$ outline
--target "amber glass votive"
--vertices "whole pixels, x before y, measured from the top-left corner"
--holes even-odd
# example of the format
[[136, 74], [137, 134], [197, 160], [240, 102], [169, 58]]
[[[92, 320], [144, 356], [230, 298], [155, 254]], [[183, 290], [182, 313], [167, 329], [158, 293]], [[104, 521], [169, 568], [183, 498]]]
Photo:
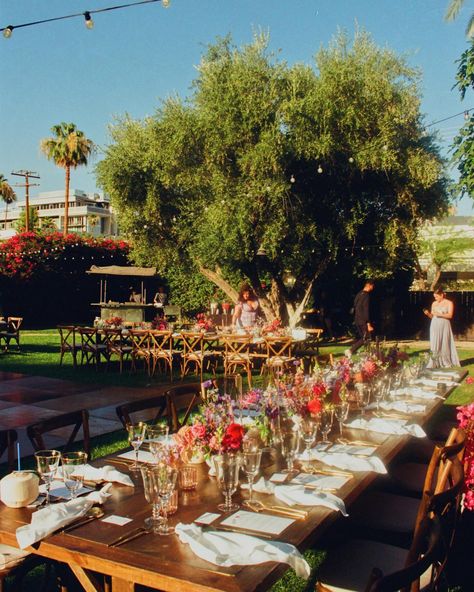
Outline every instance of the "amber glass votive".
[[196, 489], [198, 480], [197, 469], [195, 466], [187, 465], [181, 468], [179, 472], [179, 484], [180, 488], [184, 491], [188, 491]]

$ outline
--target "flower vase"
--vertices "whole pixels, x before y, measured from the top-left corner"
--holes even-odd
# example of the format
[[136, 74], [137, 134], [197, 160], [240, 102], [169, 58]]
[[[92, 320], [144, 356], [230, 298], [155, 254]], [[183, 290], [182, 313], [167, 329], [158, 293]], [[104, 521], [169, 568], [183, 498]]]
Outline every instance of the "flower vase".
[[191, 451], [184, 451], [181, 456], [182, 461], [186, 464], [191, 464], [195, 465], [204, 463], [205, 459], [203, 451], [200, 449], [196, 449]]

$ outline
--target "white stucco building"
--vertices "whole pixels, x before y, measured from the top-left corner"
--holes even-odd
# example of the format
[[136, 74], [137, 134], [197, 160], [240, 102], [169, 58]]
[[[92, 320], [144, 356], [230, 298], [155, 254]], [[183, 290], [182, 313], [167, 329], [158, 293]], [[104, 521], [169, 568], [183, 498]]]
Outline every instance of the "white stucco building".
[[[86, 233], [96, 236], [114, 236], [118, 235], [117, 222], [108, 197], [98, 193], [88, 194], [81, 190], [75, 189], [70, 191], [69, 200], [69, 231], [75, 233]], [[48, 220], [53, 222], [61, 232], [64, 227], [64, 213], [65, 193], [63, 189], [58, 191], [42, 192], [36, 197], [30, 197], [30, 207], [34, 208], [38, 215], [40, 226]], [[25, 201], [17, 201], [10, 205], [6, 214], [4, 209], [0, 214], [0, 239], [6, 239], [16, 234], [16, 223], [25, 207]]]

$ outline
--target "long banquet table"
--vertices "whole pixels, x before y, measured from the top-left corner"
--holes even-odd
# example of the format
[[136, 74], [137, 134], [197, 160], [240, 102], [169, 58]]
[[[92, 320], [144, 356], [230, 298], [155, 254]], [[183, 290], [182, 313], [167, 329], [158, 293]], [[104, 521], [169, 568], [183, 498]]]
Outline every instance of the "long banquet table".
[[[108, 547], [107, 543], [143, 524], [143, 519], [152, 512], [144, 497], [141, 476], [133, 476], [135, 488], [115, 484], [111, 489], [112, 495], [104, 505], [106, 516], [113, 514], [134, 519], [126, 526], [122, 527], [97, 520], [70, 532], [51, 535], [30, 549], [34, 553], [69, 564], [87, 592], [102, 591], [102, 579], [93, 572], [105, 575], [112, 592], [133, 592], [137, 583], [154, 589], [166, 591], [227, 592], [248, 592], [267, 590], [286, 570], [288, 566], [270, 562], [261, 565], [227, 568], [221, 568], [198, 558], [187, 545], [180, 543], [177, 536], [145, 535], [121, 547]], [[207, 465], [198, 465], [199, 479], [197, 490], [190, 492], [180, 492], [178, 512], [169, 519], [171, 524], [190, 523], [205, 512], [216, 512], [216, 505], [223, 500], [214, 478], [209, 477]], [[320, 507], [313, 507], [305, 520], [298, 520], [288, 527], [278, 539], [296, 545], [301, 552], [316, 542], [336, 520], [342, 519], [339, 513]], [[410, 440], [410, 436], [390, 436], [347, 429], [345, 436], [355, 440], [362, 437], [379, 445], [375, 454], [388, 466]], [[31, 521], [31, 509], [12, 509], [0, 504], [0, 542], [16, 546], [15, 532], [18, 527]], [[377, 476], [373, 471], [355, 474], [336, 494], [343, 499], [350, 514], [350, 505], [361, 495]], [[427, 401], [426, 413], [416, 420], [422, 427], [430, 420], [443, 403], [442, 399]], [[262, 472], [267, 477], [280, 468], [278, 462], [266, 459]], [[247, 496], [247, 492], [237, 492], [232, 498], [238, 502]], [[255, 494], [256, 498], [266, 502], [272, 498], [264, 494]], [[107, 457], [94, 462], [96, 466], [107, 464]], [[459, 372], [460, 380], [467, 373]], [[118, 466], [119, 470], [127, 471], [125, 467]], [[447, 390], [446, 396], [450, 394], [452, 388]]]

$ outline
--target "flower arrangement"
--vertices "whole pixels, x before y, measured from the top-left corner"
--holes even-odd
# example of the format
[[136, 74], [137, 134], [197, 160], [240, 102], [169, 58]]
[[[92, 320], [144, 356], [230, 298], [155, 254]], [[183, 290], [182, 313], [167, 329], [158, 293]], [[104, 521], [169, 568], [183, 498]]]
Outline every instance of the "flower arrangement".
[[463, 429], [466, 433], [466, 444], [464, 460], [465, 462], [465, 489], [463, 503], [464, 508], [468, 510], [474, 510], [474, 403], [457, 408], [458, 412], [457, 417], [459, 423], [459, 427]]
[[274, 333], [280, 330], [282, 324], [280, 319], [276, 318], [262, 328], [262, 333]]
[[105, 319], [105, 325], [110, 328], [115, 327], [119, 327], [121, 326], [123, 322], [123, 318], [118, 316], [114, 316], [107, 319]]
[[161, 331], [165, 331], [169, 329], [168, 323], [164, 317], [157, 314], [151, 322], [151, 325], [152, 329]]
[[198, 313], [196, 316], [196, 328], [198, 331], [202, 331], [209, 332], [215, 329], [212, 319], [208, 318], [205, 313]]
[[[202, 452], [206, 458], [214, 454], [222, 454], [228, 452], [235, 452], [241, 449], [244, 436], [244, 428], [239, 424], [235, 424], [231, 398], [227, 395], [217, 395], [211, 397], [205, 405], [201, 406], [198, 414], [194, 416], [192, 424], [181, 428], [175, 436], [181, 455], [189, 455], [198, 450]], [[208, 390], [208, 397], [212, 393]]]

